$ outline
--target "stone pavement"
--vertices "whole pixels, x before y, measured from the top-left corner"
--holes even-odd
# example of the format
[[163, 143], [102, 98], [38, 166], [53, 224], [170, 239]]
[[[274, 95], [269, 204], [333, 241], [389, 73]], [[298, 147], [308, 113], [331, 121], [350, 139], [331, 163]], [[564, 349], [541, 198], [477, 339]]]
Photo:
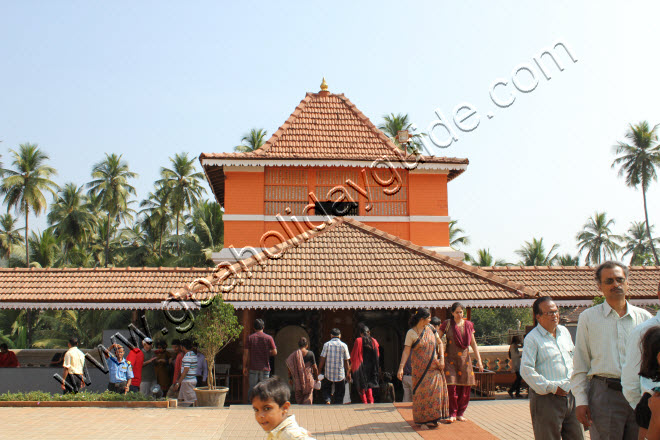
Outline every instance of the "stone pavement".
[[[87, 440], [96, 436], [136, 440], [160, 440], [172, 438], [183, 438], [192, 440], [223, 439], [250, 440], [264, 440], [266, 436], [254, 419], [252, 408], [246, 405], [235, 405], [224, 409], [190, 408], [169, 409], [79, 408], [0, 408], [0, 439], [22, 440], [43, 439]], [[388, 404], [328, 406], [323, 405], [307, 406], [293, 406], [293, 412], [301, 425], [311, 431], [317, 440], [347, 440], [406, 439], [415, 440], [444, 438], [461, 430], [474, 432], [474, 435], [460, 435], [461, 440], [489, 438], [481, 429], [488, 431], [497, 438], [508, 440], [533, 439], [527, 399], [471, 402], [465, 415], [474, 423], [442, 426], [435, 430], [421, 430], [417, 433], [406, 421], [406, 406]]]

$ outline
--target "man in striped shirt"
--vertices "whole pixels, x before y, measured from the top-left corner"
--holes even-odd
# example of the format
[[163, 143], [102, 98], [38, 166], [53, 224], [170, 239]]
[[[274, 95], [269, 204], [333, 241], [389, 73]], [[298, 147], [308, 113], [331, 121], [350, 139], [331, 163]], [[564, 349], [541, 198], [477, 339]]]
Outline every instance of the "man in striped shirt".
[[575, 399], [571, 392], [570, 380], [573, 369], [573, 356], [574, 346], [569, 331], [563, 326], [559, 325], [559, 310], [550, 296], [537, 298], [533, 305], [533, 313], [537, 326], [525, 337], [520, 372], [521, 376], [529, 386], [530, 408], [535, 440], [583, 439], [583, 432], [575, 413]]
[[609, 261], [600, 265], [596, 270], [596, 279], [598, 287], [605, 297], [605, 302], [590, 308], [581, 313], [578, 322], [574, 360], [574, 369], [571, 383], [577, 406], [576, 415], [579, 421], [586, 427], [590, 427], [591, 440], [636, 440], [638, 436], [638, 429], [632, 409], [622, 392], [621, 375], [627, 346], [630, 342], [630, 334], [636, 326], [652, 317], [648, 312], [626, 302], [628, 268], [621, 263]]
[[181, 348], [184, 354], [182, 361], [181, 373], [177, 382], [173, 385], [178, 392], [178, 400], [182, 401], [184, 406], [193, 406], [197, 399], [194, 389], [197, 383], [197, 357], [194, 351], [192, 350], [193, 344], [191, 340], [187, 339], [181, 342]]

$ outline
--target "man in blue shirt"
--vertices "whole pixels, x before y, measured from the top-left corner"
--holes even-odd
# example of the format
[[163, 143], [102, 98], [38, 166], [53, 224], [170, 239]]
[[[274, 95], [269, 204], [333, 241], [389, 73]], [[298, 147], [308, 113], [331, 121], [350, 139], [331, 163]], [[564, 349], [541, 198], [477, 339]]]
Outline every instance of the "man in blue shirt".
[[573, 370], [573, 356], [574, 346], [569, 331], [563, 326], [559, 325], [559, 310], [550, 296], [537, 298], [533, 305], [533, 310], [536, 326], [525, 338], [520, 370], [520, 374], [529, 386], [530, 409], [535, 440], [583, 439], [582, 428], [576, 417], [575, 399], [571, 392], [571, 378]]
[[109, 348], [114, 351], [114, 354], [107, 350], [104, 353], [108, 359], [109, 375], [108, 391], [115, 392], [121, 394], [126, 394], [129, 389], [133, 375], [132, 367], [130, 363], [124, 359], [124, 350], [122, 346], [118, 344], [114, 344]]

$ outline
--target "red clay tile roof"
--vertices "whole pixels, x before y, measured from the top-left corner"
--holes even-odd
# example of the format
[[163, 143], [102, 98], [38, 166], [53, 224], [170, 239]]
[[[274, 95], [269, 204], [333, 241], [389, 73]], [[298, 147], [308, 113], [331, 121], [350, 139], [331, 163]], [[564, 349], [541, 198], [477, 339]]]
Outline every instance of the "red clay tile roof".
[[[278, 159], [330, 160], [335, 161], [367, 161], [371, 162], [384, 156], [394, 162], [405, 160], [403, 152], [380, 130], [347, 98], [342, 94], [333, 94], [325, 92], [307, 94], [287, 120], [262, 147], [251, 153], [201, 153], [200, 159], [207, 173], [210, 182], [218, 198], [222, 198], [221, 192], [224, 188], [224, 176], [217, 166], [204, 166], [204, 159], [233, 159], [255, 161]], [[470, 162], [466, 159], [445, 157], [423, 156], [418, 159], [420, 163], [455, 164], [466, 165]], [[451, 169], [447, 180], [452, 180], [464, 171], [464, 169]], [[408, 162], [413, 162], [412, 157], [408, 157]]]
[[[262, 265], [255, 256], [233, 266], [240, 278], [232, 277], [223, 281], [222, 286], [236, 285], [223, 295], [225, 300], [233, 303], [242, 302], [268, 303], [268, 307], [276, 307], [279, 302], [284, 309], [290, 303], [322, 302], [331, 304], [338, 302], [368, 302], [376, 309], [379, 303], [393, 302], [400, 303], [470, 300], [491, 300], [494, 305], [499, 300], [515, 300], [534, 297], [536, 292], [517, 283], [508, 282], [499, 277], [451, 258], [440, 255], [352, 219], [344, 217], [334, 219], [320, 231], [308, 232], [305, 240], [300, 236], [268, 251], [271, 255], [283, 253], [282, 258], [272, 259], [260, 254]], [[200, 285], [193, 297], [200, 300], [209, 298], [208, 289]], [[213, 277], [209, 277], [214, 291], [218, 291], [218, 286]], [[228, 272], [224, 268], [218, 275], [221, 280]], [[297, 239], [301, 242], [297, 245], [293, 241]]]
[[[508, 280], [523, 284], [540, 292], [541, 295], [549, 295], [558, 300], [567, 299], [591, 299], [595, 296], [600, 296], [594, 277], [595, 273], [595, 267], [572, 267], [556, 266], [534, 267], [512, 267], [483, 267], [485, 271], [498, 275]], [[658, 284], [660, 280], [660, 266], [653, 267], [631, 267], [628, 278], [630, 287], [629, 294], [630, 299], [657, 299]]]
[[[343, 160], [361, 160], [372, 161], [383, 156], [394, 157], [403, 156], [403, 152], [380, 130], [347, 98], [342, 94], [321, 93], [308, 93], [287, 120], [262, 147], [251, 153], [202, 153], [200, 159], [228, 158], [245, 159], [320, 159]], [[424, 156], [423, 162], [458, 164], [468, 164], [468, 159], [430, 156]]]
[[208, 275], [212, 269], [204, 268], [104, 268], [89, 269], [80, 268], [76, 269], [0, 269], [0, 306], [4, 303], [36, 302], [47, 303], [63, 302], [76, 303], [157, 303], [167, 298], [170, 291], [188, 283], [191, 279]]
[[[493, 305], [505, 300], [510, 307], [524, 298], [528, 299], [536, 296], [536, 291], [453, 259], [440, 255], [349, 218], [335, 218], [320, 231], [310, 231], [260, 254], [263, 266], [254, 257], [231, 266], [241, 278], [234, 288], [223, 294], [225, 300], [249, 308], [271, 307], [286, 308], [301, 308], [307, 303], [311, 308], [343, 307], [360, 308], [394, 308], [409, 307], [419, 302], [430, 305], [461, 300], [487, 301]], [[128, 268], [120, 269], [0, 269], [0, 304], [33, 302], [46, 303], [157, 303], [167, 299], [170, 293], [182, 291], [196, 279], [213, 280], [212, 269]], [[193, 284], [194, 299], [203, 300], [215, 295], [199, 284]], [[265, 252], [284, 255], [273, 259], [265, 257]], [[239, 278], [224, 279], [224, 286], [228, 286]], [[224, 267], [216, 274], [220, 277], [229, 272]], [[212, 291], [219, 291], [217, 284]]]

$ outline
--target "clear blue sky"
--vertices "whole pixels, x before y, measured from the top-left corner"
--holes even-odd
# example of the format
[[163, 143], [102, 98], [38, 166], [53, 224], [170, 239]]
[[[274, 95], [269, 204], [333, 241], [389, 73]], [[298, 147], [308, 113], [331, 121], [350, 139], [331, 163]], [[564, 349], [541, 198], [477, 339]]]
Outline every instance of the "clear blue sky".
[[[588, 6], [582, 2], [348, 2], [186, 2], [146, 1], [142, 2], [26, 1], [0, 4], [0, 152], [7, 167], [9, 150], [25, 142], [38, 143], [59, 171], [56, 182], [87, 182], [92, 165], [109, 152], [121, 153], [140, 177], [136, 184], [140, 197], [145, 196], [170, 156], [183, 151], [192, 153], [231, 151], [248, 129], [261, 126], [273, 134], [308, 91], [316, 92], [324, 75], [332, 92], [345, 93], [376, 125], [387, 112], [406, 112], [422, 130], [434, 121], [437, 107], [449, 118], [457, 104], [471, 103], [480, 115], [480, 126], [470, 133], [457, 132], [459, 141], [435, 154], [468, 158], [471, 163], [466, 173], [449, 184], [449, 212], [473, 239], [468, 251], [487, 246], [496, 257], [518, 262], [514, 250], [533, 237], [543, 237], [548, 244], [559, 243], [561, 252], [576, 253], [574, 236], [594, 211], [605, 211], [616, 220], [616, 231], [622, 234], [633, 220], [643, 220], [641, 192], [627, 189], [610, 166], [614, 157], [611, 146], [622, 139], [628, 124], [645, 119], [654, 124], [660, 122], [660, 102], [657, 24], [660, 6], [651, 2], [601, 2]], [[558, 41], [565, 42], [579, 62], [573, 64], [563, 58], [564, 72], [551, 71], [550, 82], [538, 74], [539, 86], [527, 95], [516, 91], [510, 81], [514, 68], [528, 62]], [[491, 84], [502, 77], [517, 99], [508, 109], [495, 107], [488, 96]], [[649, 193], [650, 217], [660, 230], [660, 190], [656, 182]], [[34, 225], [45, 228], [43, 215]]]

